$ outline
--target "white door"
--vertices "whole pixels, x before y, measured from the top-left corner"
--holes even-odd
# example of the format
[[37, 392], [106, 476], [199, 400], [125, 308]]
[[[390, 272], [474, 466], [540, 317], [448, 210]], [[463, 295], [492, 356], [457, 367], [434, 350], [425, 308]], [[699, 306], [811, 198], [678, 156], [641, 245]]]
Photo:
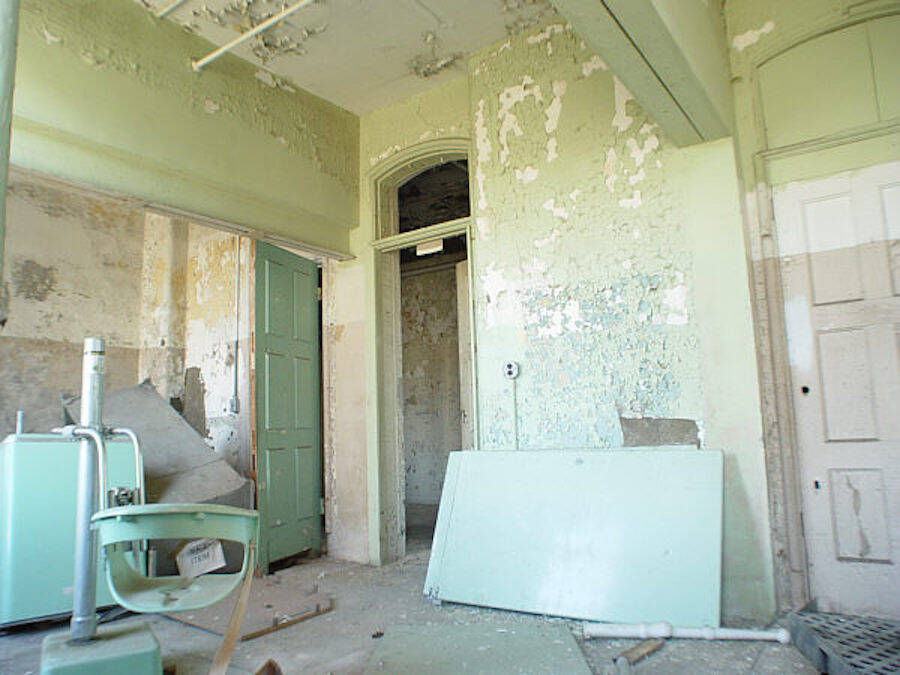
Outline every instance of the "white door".
[[800, 476], [811, 595], [821, 611], [900, 617], [900, 370], [897, 351], [900, 344], [900, 161], [819, 180], [789, 184], [774, 190], [774, 205], [781, 264], [796, 426], [800, 455]]

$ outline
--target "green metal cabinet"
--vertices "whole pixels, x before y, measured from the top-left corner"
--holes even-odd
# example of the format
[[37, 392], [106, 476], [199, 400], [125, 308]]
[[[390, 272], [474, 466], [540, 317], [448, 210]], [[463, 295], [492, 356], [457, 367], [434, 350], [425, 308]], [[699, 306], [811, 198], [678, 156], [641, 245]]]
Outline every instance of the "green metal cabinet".
[[[0, 443], [0, 626], [26, 622], [71, 613], [72, 605], [76, 481], [79, 443], [48, 434], [12, 434]], [[132, 444], [127, 441], [107, 441], [109, 487], [134, 487], [135, 474]], [[103, 565], [98, 565], [97, 607], [116, 605], [107, 585]]]

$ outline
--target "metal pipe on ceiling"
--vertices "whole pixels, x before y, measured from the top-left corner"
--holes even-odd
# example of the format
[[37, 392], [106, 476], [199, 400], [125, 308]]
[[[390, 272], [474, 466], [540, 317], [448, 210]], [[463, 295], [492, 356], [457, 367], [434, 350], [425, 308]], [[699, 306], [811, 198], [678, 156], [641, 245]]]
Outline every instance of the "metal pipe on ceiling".
[[273, 26], [283, 20], [288, 16], [308, 5], [316, 1], [314, 0], [301, 0], [259, 24], [250, 30], [243, 33], [236, 38], [232, 40], [200, 59], [192, 61], [192, 67], [194, 71], [198, 71], [235, 47]]
[[161, 19], [165, 17], [179, 7], [184, 4], [188, 0], [176, 0], [156, 13], [156, 17]]

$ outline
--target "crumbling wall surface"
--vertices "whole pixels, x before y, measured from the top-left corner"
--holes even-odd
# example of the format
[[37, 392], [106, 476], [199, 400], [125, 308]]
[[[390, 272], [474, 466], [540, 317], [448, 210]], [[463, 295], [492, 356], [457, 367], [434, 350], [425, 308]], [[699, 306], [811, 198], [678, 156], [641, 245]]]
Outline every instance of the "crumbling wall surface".
[[449, 452], [461, 449], [459, 362], [455, 267], [446, 269], [401, 276], [401, 307], [403, 371], [402, 375], [403, 417], [403, 440], [406, 470], [406, 504], [438, 505]]
[[139, 336], [136, 318], [140, 307], [140, 281], [143, 216], [137, 208], [114, 199], [78, 191], [13, 170], [8, 193], [6, 241], [0, 299], [6, 310], [0, 313], [7, 320], [0, 328], [0, 438], [14, 429], [15, 410], [34, 411], [57, 407], [61, 414], [60, 393], [79, 394], [83, 338], [100, 335], [107, 339], [107, 388], [135, 384], [139, 357]]
[[[181, 218], [147, 213], [145, 226], [142, 273], [141, 342], [140, 379], [150, 379], [160, 394], [179, 405], [185, 418], [218, 454], [225, 457], [232, 466], [245, 473], [249, 470], [250, 409], [249, 392], [249, 356], [251, 325], [251, 280], [253, 273], [251, 240], [226, 233]], [[241, 265], [236, 269], [236, 256], [239, 252]], [[237, 397], [237, 409], [233, 410], [232, 399]], [[234, 298], [237, 283], [240, 297]], [[235, 393], [235, 366], [238, 387]]]
[[329, 263], [324, 278], [324, 375], [326, 404], [324, 422], [326, 525], [329, 556], [361, 562], [370, 562], [368, 480], [367, 471], [371, 464], [367, 453], [368, 445], [366, 417], [368, 375], [365, 362], [366, 342], [366, 328], [364, 307], [366, 295], [364, 267], [358, 263]]
[[[486, 449], [604, 448], [622, 446], [619, 417], [702, 418], [698, 332], [692, 296], [694, 281], [692, 252], [685, 233], [689, 222], [665, 160], [674, 151], [620, 83], [564, 23], [555, 23], [476, 54], [469, 62], [475, 130], [474, 199], [477, 254], [475, 276], [481, 445]], [[518, 361], [521, 374], [514, 382], [500, 377], [502, 362]]]
[[374, 280], [375, 255], [370, 244], [374, 235], [375, 195], [373, 191], [373, 173], [400, 151], [416, 144], [448, 137], [467, 137], [469, 133], [469, 103], [467, 79], [463, 77], [419, 95], [363, 116], [360, 120], [359, 172], [360, 180], [359, 227], [351, 231], [350, 244], [355, 260], [327, 264], [324, 289], [325, 345], [323, 350], [328, 414], [324, 421], [326, 517], [329, 555], [364, 562], [380, 561], [378, 525], [381, 513], [377, 489], [378, 455], [373, 433], [377, 411], [372, 403], [377, 384], [372, 358], [376, 331]]
[[233, 55], [227, 55], [197, 74], [189, 63], [214, 49], [210, 43], [171, 21], [156, 19], [144, 5], [126, 0], [27, 0], [22, 3], [16, 79], [16, 89], [11, 158], [18, 165], [253, 228], [346, 251], [349, 228], [356, 226], [358, 187], [358, 117], [278, 79]]
[[[766, 490], [747, 278], [732, 148], [728, 139], [684, 151], [671, 145], [605, 65], [563, 22], [552, 23], [476, 53], [469, 61], [473, 137], [474, 281], [480, 445], [482, 449], [608, 448], [623, 445], [620, 418], [682, 419], [695, 422], [700, 446], [722, 448], [726, 454], [723, 615], [727, 621], [768, 619], [773, 611], [771, 558], [767, 533]], [[501, 364], [510, 360], [520, 363], [518, 379], [503, 378]]]

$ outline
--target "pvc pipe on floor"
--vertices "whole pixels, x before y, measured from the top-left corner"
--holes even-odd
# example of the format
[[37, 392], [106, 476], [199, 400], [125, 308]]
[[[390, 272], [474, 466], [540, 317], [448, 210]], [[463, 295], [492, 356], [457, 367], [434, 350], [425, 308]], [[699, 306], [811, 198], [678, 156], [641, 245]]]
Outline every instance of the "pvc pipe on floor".
[[786, 628], [766, 629], [714, 628], [710, 627], [694, 628], [674, 627], [667, 622], [636, 624], [620, 624], [585, 622], [583, 626], [584, 638], [636, 638], [640, 639], [653, 638], [699, 639], [712, 640], [736, 640], [775, 641], [785, 644], [790, 642], [790, 633]]

